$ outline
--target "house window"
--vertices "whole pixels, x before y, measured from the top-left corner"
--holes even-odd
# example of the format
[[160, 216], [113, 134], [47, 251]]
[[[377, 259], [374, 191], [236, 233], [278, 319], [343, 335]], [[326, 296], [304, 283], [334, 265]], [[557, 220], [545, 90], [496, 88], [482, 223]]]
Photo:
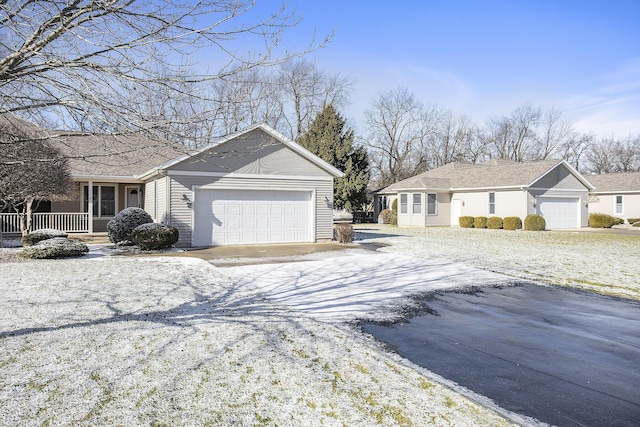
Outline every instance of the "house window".
[[408, 195], [406, 194], [400, 194], [400, 213], [402, 214], [406, 214], [408, 211], [408, 206], [407, 208], [408, 200]]
[[623, 197], [622, 195], [619, 195], [615, 196], [615, 214], [623, 214], [624, 210], [623, 209]]
[[489, 195], [489, 214], [495, 214], [495, 194], [494, 192], [490, 192]]
[[[92, 187], [93, 204], [92, 207], [93, 216], [98, 217], [111, 217], [115, 215], [115, 186], [102, 186], [98, 185]], [[89, 196], [89, 186], [83, 186], [83, 212], [88, 212]]]
[[433, 193], [429, 193], [428, 195], [427, 193], [427, 214], [430, 215], [437, 215], [437, 194]]
[[419, 193], [415, 193], [413, 194], [412, 213], [415, 214], [421, 214], [421, 194]]

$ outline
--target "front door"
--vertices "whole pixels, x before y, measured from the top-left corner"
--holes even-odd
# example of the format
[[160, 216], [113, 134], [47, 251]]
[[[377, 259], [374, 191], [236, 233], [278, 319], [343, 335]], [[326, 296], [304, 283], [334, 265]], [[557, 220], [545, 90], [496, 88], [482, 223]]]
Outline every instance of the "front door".
[[139, 187], [127, 187], [126, 190], [127, 194], [126, 201], [126, 206], [127, 208], [132, 207], [140, 207], [140, 192], [138, 188]]

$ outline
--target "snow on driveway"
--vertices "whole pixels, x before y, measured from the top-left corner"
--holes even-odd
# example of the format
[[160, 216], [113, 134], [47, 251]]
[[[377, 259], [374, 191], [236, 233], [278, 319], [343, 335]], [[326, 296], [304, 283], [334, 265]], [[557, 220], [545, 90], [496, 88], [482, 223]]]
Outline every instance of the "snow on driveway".
[[237, 285], [251, 285], [260, 288], [269, 299], [306, 313], [319, 320], [330, 322], [360, 319], [390, 319], [394, 311], [407, 304], [409, 295], [447, 289], [492, 284], [504, 284], [513, 280], [506, 276], [461, 264], [427, 260], [403, 255], [384, 253], [363, 253], [350, 254], [346, 251], [345, 256], [312, 261], [271, 264], [263, 264], [221, 268], [221, 272], [233, 278]]

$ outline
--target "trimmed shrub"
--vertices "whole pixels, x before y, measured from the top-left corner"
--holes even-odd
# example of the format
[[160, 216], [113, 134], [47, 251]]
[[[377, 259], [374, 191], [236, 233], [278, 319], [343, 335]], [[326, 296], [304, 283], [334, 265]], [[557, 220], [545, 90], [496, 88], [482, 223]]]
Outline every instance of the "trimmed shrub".
[[474, 224], [474, 217], [470, 216], [463, 216], [459, 217], [459, 224], [461, 228], [473, 228]]
[[594, 213], [589, 215], [589, 221], [588, 219], [589, 227], [594, 228], [610, 228], [616, 223], [616, 219], [612, 216], [607, 214], [598, 213]]
[[396, 197], [392, 203], [392, 214], [390, 218], [390, 224], [393, 225], [397, 225], [398, 211], [398, 200]]
[[508, 230], [517, 230], [522, 229], [522, 220], [518, 217], [505, 217], [503, 221], [503, 229]]
[[621, 218], [614, 217], [614, 225], [620, 225], [624, 224], [625, 220]]
[[113, 243], [117, 244], [124, 241], [131, 241], [131, 234], [134, 229], [140, 225], [154, 222], [147, 212], [140, 208], [131, 207], [123, 210], [107, 223], [107, 229], [109, 240]]
[[177, 228], [170, 225], [155, 223], [148, 223], [137, 226], [131, 233], [131, 242], [143, 250], [159, 250], [171, 248], [178, 240], [179, 236], [179, 233]]
[[634, 223], [631, 225], [634, 227], [640, 227], [640, 221], [638, 221]]
[[381, 211], [380, 216], [381, 219], [383, 224], [390, 224], [391, 218], [391, 217], [393, 214], [393, 212], [389, 209], [385, 209]]
[[502, 229], [503, 227], [503, 219], [500, 217], [495, 216], [493, 217], [489, 217], [486, 222], [487, 228], [492, 229]]
[[41, 230], [36, 230], [26, 235], [22, 236], [22, 240], [23, 246], [31, 246], [36, 244], [44, 240], [51, 239], [57, 237], [61, 237], [65, 238], [69, 235], [63, 231], [55, 229], [39, 229]]
[[334, 239], [341, 243], [352, 243], [354, 239], [355, 235], [355, 231], [352, 225], [347, 223], [338, 223], [334, 225]]
[[487, 217], [484, 216], [474, 217], [474, 228], [487, 228]]
[[640, 222], [640, 218], [628, 218], [627, 220], [629, 224], [634, 225], [636, 223]]
[[545, 230], [546, 226], [546, 222], [544, 218], [537, 214], [530, 214], [525, 218], [524, 225], [524, 229], [530, 231], [541, 231]]
[[56, 237], [41, 241], [35, 245], [24, 248], [20, 255], [22, 258], [41, 259], [47, 259], [71, 257], [77, 257], [89, 252], [88, 246], [83, 243], [62, 237]]

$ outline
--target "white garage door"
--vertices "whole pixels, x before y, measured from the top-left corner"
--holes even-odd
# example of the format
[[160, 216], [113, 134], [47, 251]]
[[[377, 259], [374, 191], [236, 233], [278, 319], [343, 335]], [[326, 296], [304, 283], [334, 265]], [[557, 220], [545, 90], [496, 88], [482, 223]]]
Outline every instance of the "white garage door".
[[207, 190], [196, 190], [194, 204], [194, 225], [193, 246], [201, 246], [264, 243], [308, 242], [312, 241], [312, 228], [311, 192], [291, 191], [235, 190]]
[[580, 227], [579, 204], [580, 198], [561, 198], [539, 197], [536, 202], [538, 214], [542, 215], [545, 220], [547, 229], [568, 229]]

